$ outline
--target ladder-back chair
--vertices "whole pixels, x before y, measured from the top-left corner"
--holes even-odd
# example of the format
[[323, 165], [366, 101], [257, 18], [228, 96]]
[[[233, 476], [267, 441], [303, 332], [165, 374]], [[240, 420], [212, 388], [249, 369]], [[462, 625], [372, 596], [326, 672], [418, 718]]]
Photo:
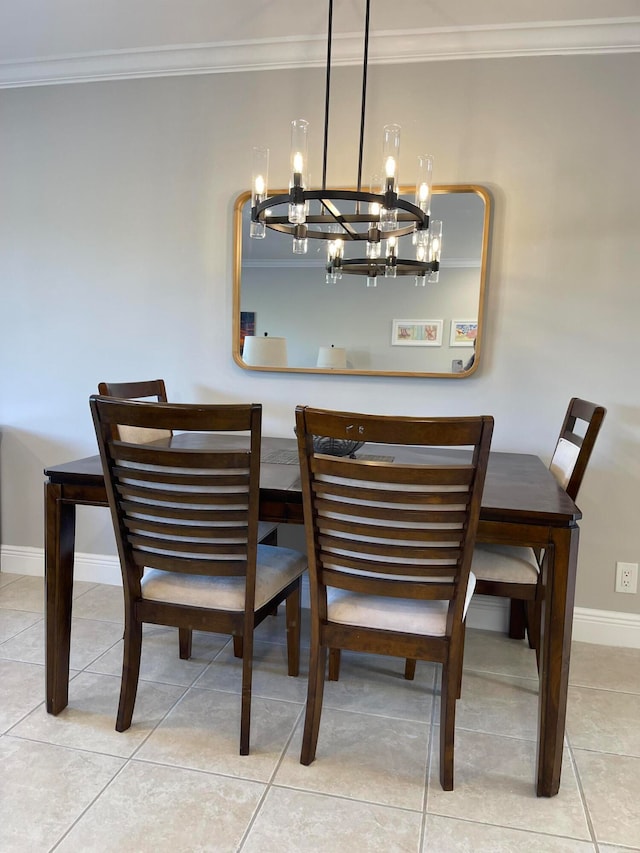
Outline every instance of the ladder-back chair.
[[[315, 758], [319, 731], [328, 649], [344, 649], [441, 662], [440, 777], [443, 789], [453, 789], [455, 705], [460, 692], [464, 638], [464, 619], [475, 582], [470, 570], [493, 425], [493, 418], [405, 418], [336, 412], [298, 406], [296, 417], [310, 581], [311, 619], [311, 657], [301, 762], [309, 765]], [[408, 462], [364, 460], [325, 455], [314, 449], [314, 435], [339, 439], [352, 438], [381, 445], [405, 445], [431, 448], [430, 455], [410, 454]], [[465, 447], [467, 453], [451, 459], [451, 449]]]
[[[289, 675], [299, 674], [300, 578], [306, 566], [306, 556], [291, 549], [258, 544], [261, 405], [195, 405], [127, 401], [111, 397], [92, 396], [90, 404], [101, 457], [122, 572], [125, 602], [125, 625], [122, 682], [116, 729], [124, 732], [131, 724], [139, 674], [143, 622], [230, 634], [243, 640], [240, 754], [249, 753], [253, 641], [254, 628], [281, 602], [286, 601], [286, 614]], [[218, 449], [211, 438], [199, 436], [189, 445], [188, 435], [175, 436], [171, 441], [146, 444], [113, 437], [116, 424], [121, 435], [123, 426], [183, 433], [247, 433], [245, 449]]]

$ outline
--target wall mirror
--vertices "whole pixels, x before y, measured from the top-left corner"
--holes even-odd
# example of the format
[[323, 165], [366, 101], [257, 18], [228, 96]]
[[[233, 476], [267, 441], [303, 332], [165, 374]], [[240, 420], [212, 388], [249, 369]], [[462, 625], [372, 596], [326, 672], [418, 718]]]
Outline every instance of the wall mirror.
[[[491, 208], [489, 191], [478, 185], [434, 186], [430, 218], [443, 222], [442, 251], [438, 281], [417, 285], [413, 275], [394, 278], [378, 277], [377, 287], [367, 287], [367, 277], [346, 274], [334, 284], [325, 283], [326, 241], [310, 239], [307, 255], [293, 255], [290, 236], [268, 230], [265, 239], [250, 239], [250, 192], [238, 196], [234, 207], [233, 332], [233, 358], [240, 366], [249, 370], [463, 378], [476, 370], [482, 354], [484, 301]], [[398, 253], [413, 257], [409, 236], [400, 239], [410, 243]], [[413, 199], [413, 188], [402, 192]], [[262, 354], [256, 358], [254, 347], [258, 346]]]

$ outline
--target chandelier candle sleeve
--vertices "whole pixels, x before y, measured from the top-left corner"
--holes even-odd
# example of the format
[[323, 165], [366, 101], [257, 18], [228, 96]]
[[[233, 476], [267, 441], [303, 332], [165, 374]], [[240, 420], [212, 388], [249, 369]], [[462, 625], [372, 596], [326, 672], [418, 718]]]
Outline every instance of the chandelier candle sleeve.
[[418, 171], [416, 185], [416, 198], [415, 203], [424, 213], [430, 214], [431, 193], [432, 181], [433, 159], [430, 155], [420, 155], [418, 158]]
[[[269, 149], [254, 147], [253, 152], [252, 198], [252, 208], [255, 208], [258, 204], [266, 199], [267, 195], [269, 156]], [[256, 221], [252, 218], [250, 229], [250, 237], [258, 239], [264, 238], [266, 234], [266, 227], [264, 222]]]
[[[303, 192], [307, 187], [308, 147], [308, 122], [302, 119], [292, 120], [291, 127], [290, 180], [289, 185], [291, 196], [289, 207], [289, 222], [295, 225], [303, 225], [306, 220], [306, 205]], [[300, 239], [300, 235], [294, 235], [294, 239]]]
[[380, 213], [380, 227], [383, 232], [397, 230], [398, 226], [397, 194], [400, 145], [400, 126], [396, 124], [391, 124], [384, 127], [383, 146], [383, 166], [384, 182], [382, 188], [382, 192], [384, 196], [384, 205]]

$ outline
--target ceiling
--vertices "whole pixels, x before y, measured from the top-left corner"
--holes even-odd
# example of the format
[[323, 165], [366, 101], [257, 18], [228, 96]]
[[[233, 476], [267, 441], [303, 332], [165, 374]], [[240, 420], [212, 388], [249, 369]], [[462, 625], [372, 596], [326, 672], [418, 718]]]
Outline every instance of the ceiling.
[[[0, 0], [0, 88], [105, 79], [320, 65], [324, 63], [328, 4], [296, 0], [77, 0]], [[640, 0], [537, 0], [383, 0], [371, 0], [371, 62], [419, 61], [491, 56], [640, 51]], [[334, 61], [342, 64], [361, 62], [364, 0], [336, 0], [334, 7]]]

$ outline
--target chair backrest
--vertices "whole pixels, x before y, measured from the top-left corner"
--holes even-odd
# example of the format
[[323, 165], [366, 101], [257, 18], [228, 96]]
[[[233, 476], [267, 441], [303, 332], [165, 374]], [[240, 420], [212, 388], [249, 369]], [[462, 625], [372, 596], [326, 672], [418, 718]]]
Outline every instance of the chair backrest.
[[[449, 600], [447, 635], [462, 619], [493, 426], [492, 417], [450, 418], [407, 418], [347, 413], [297, 407], [296, 416], [312, 599], [318, 607], [321, 619], [327, 616], [326, 586], [383, 596]], [[313, 435], [343, 439], [356, 438], [369, 443], [429, 447], [429, 456], [409, 451], [407, 462], [326, 456], [314, 450]], [[466, 453], [455, 452], [454, 448], [466, 448]]]
[[606, 412], [605, 407], [577, 398], [572, 398], [569, 404], [549, 468], [560, 484], [574, 501], [579, 491], [593, 448]]
[[[261, 427], [261, 408], [260, 404], [232, 405], [173, 404], [132, 401], [93, 395], [90, 404], [100, 452], [125, 585], [129, 593], [139, 597], [143, 567], [196, 575], [246, 576], [247, 602], [253, 608], [258, 528]], [[131, 443], [113, 437], [112, 425], [123, 425], [146, 429], [180, 430], [181, 434], [162, 445]], [[182, 433], [219, 433], [250, 432], [238, 444], [247, 446], [240, 449], [216, 449], [214, 436], [199, 436], [195, 448]]]
[[[115, 383], [100, 382], [98, 386], [98, 393], [103, 396], [110, 396], [124, 399], [137, 400], [146, 400], [153, 399], [159, 402], [168, 402], [164, 380], [163, 379]], [[165, 430], [144, 430], [126, 426], [114, 425], [114, 437], [120, 437], [124, 440], [141, 443], [147, 443], [161, 438], [170, 437], [172, 432]]]

